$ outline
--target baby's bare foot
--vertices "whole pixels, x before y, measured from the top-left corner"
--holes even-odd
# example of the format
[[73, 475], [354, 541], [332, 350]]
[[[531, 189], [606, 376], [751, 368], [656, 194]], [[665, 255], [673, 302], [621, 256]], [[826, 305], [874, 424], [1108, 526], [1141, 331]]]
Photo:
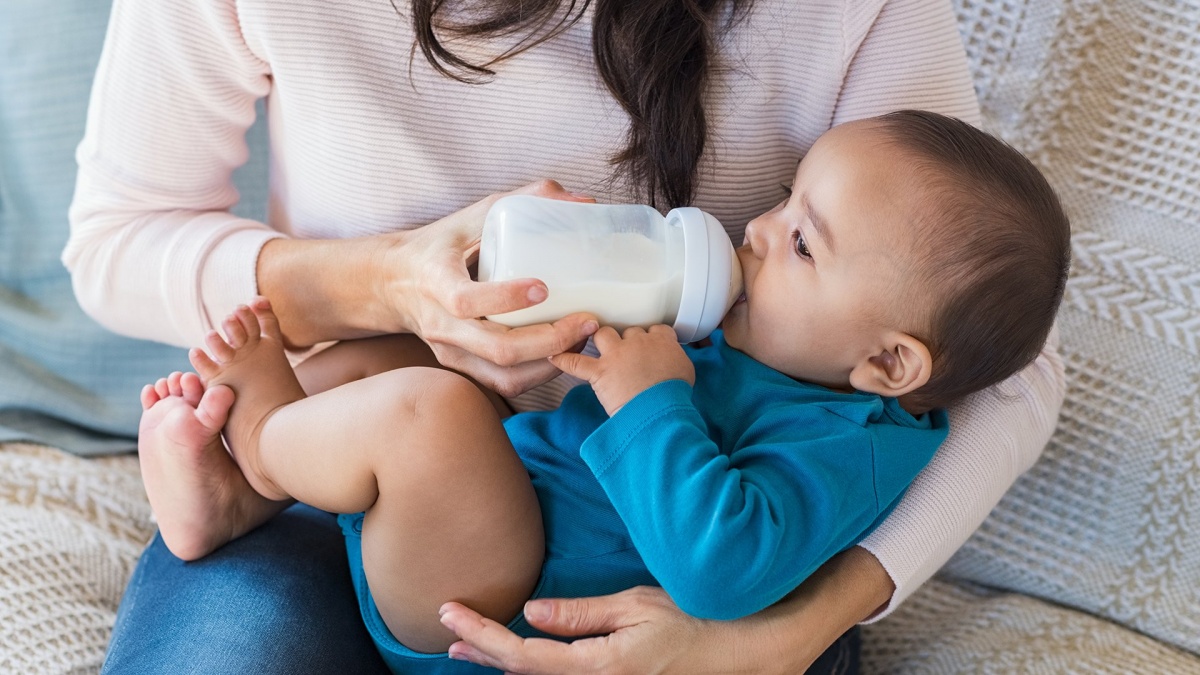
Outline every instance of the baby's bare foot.
[[277, 320], [265, 298], [257, 297], [247, 306], [240, 306], [222, 323], [226, 338], [213, 331], [204, 340], [212, 356], [194, 348], [189, 355], [192, 363], [208, 387], [226, 387], [232, 390], [235, 397], [225, 428], [225, 437], [232, 455], [251, 486], [262, 496], [276, 500], [284, 499], [290, 496], [264, 473], [260, 460], [258, 444], [262, 428], [275, 411], [284, 405], [306, 397], [286, 357]]
[[195, 373], [175, 373], [143, 388], [141, 400], [144, 411], [139, 426], [139, 461], [146, 491], [165, 543], [175, 555], [185, 560], [196, 560], [258, 524], [253, 518], [262, 499], [249, 485], [223, 446], [219, 435], [233, 400], [233, 392], [226, 387], [205, 388]]

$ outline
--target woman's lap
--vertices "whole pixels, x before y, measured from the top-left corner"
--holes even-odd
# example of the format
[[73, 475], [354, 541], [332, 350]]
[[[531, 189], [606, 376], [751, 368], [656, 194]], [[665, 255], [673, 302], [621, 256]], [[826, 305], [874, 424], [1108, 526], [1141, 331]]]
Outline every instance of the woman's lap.
[[343, 536], [334, 516], [303, 505], [295, 505], [261, 527], [199, 561], [185, 564], [168, 551], [158, 536], [142, 556], [122, 600], [103, 672], [116, 674], [181, 672], [382, 674], [387, 671], [362, 623], [349, 573]]
[[[261, 527], [199, 561], [185, 564], [167, 550], [160, 537], [156, 537], [139, 561], [120, 606], [103, 672], [123, 675], [127, 673], [201, 672], [385, 674], [389, 673], [365, 628], [350, 575], [344, 538], [335, 516], [297, 504]], [[852, 675], [858, 672], [859, 638], [855, 630], [835, 643], [811, 668], [810, 675]]]

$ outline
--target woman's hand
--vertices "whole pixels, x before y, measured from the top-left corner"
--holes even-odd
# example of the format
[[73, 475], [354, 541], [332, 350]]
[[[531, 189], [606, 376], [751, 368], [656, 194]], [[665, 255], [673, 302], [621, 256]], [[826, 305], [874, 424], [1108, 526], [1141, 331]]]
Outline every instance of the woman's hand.
[[[535, 305], [548, 297], [544, 283], [536, 279], [520, 279], [498, 282], [473, 282], [467, 269], [477, 258], [484, 216], [500, 195], [493, 195], [425, 227], [403, 234], [384, 254], [383, 269], [389, 272], [380, 288], [380, 303], [393, 303], [404, 331], [414, 333], [428, 344], [441, 364], [469, 375], [504, 396], [514, 396], [556, 376], [559, 372], [545, 357], [565, 352], [585, 341], [599, 326], [594, 318], [586, 314], [572, 314], [554, 323], [511, 328], [480, 319], [484, 316], [513, 311]], [[556, 181], [541, 181], [507, 194], [528, 194], [571, 201], [594, 201], [566, 192]]]
[[779, 603], [750, 617], [728, 622], [695, 619], [681, 612], [662, 589], [639, 587], [605, 597], [533, 600], [526, 604], [526, 620], [543, 632], [566, 637], [589, 636], [568, 644], [541, 638], [523, 638], [456, 602], [442, 606], [442, 623], [461, 639], [449, 648], [452, 657], [523, 675], [561, 675], [579, 673], [802, 673], [842, 634], [886, 605], [894, 589], [890, 576], [870, 552], [856, 546], [835, 556]]
[[600, 402], [610, 416], [615, 415], [618, 410], [640, 393], [661, 382], [673, 379], [685, 380], [689, 385], [695, 383], [695, 368], [678, 342], [676, 334], [669, 326], [659, 324], [645, 330], [639, 327], [630, 327], [621, 335], [615, 329], [605, 326], [595, 333], [594, 343], [601, 356], [597, 358], [571, 353], [562, 354], [550, 357], [551, 363], [564, 372], [589, 382]]
[[574, 673], [684, 673], [729, 672], [723, 669], [707, 667], [701, 644], [712, 640], [714, 649], [722, 649], [727, 643], [723, 624], [693, 618], [681, 612], [661, 588], [637, 587], [614, 595], [592, 598], [530, 601], [525, 608], [526, 618], [534, 626], [547, 632], [570, 637], [596, 635], [569, 644], [547, 639], [519, 637], [504, 627], [457, 603], [447, 603], [442, 609], [442, 623], [463, 640], [450, 646], [451, 658], [461, 659], [523, 675], [544, 675]]
[[[546, 285], [535, 278], [485, 283], [472, 281], [468, 269], [477, 256], [484, 217], [494, 201], [505, 195], [497, 193], [432, 224], [414, 230], [343, 240], [276, 239], [268, 242], [260, 253], [257, 271], [259, 291], [271, 301], [289, 347], [305, 347], [325, 341], [368, 337], [381, 334], [414, 333], [428, 344], [441, 364], [466, 374], [503, 395], [513, 396], [554, 377], [560, 372], [546, 359], [581, 344], [598, 327], [594, 318], [585, 314], [570, 315], [556, 322], [512, 329], [479, 318], [525, 308], [546, 299]], [[528, 194], [571, 201], [593, 201], [564, 191], [560, 184], [547, 179], [507, 194]]]

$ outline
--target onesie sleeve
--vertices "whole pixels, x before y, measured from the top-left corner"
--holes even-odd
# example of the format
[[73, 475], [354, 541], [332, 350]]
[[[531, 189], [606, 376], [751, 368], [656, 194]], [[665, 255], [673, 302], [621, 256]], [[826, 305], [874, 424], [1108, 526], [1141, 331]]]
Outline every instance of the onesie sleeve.
[[115, 0], [104, 46], [92, 90], [85, 135], [76, 153], [79, 169], [74, 200], [69, 213], [71, 234], [63, 255], [81, 308], [103, 325], [120, 334], [182, 346], [197, 345], [218, 319], [256, 292], [255, 270], [258, 253], [267, 240], [280, 235], [260, 222], [234, 217], [229, 211], [239, 198], [230, 176], [249, 156], [244, 136], [254, 119], [255, 101], [269, 93], [269, 67], [246, 43], [233, 0], [166, 2], [155, 0]]
[[831, 556], [855, 543], [881, 512], [874, 488], [871, 440], [866, 429], [814, 406], [796, 406], [766, 421], [767, 428], [755, 428], [752, 442], [725, 455], [707, 434], [705, 422], [691, 400], [692, 387], [679, 379], [654, 385], [628, 403], [584, 442], [581, 453], [625, 524], [648, 569], [682, 610], [703, 619], [732, 619], [752, 614], [778, 601]]
[[[878, 559], [896, 585], [891, 601], [869, 621], [885, 617], [935, 573], [971, 535], [1018, 477], [1037, 460], [1054, 429], [1065, 392], [1065, 378], [1055, 330], [1035, 362], [1010, 379], [960, 402], [949, 409], [950, 435], [886, 520], [859, 544]], [[872, 17], [863, 3], [847, 2], [847, 74], [833, 120], [834, 124], [905, 108], [928, 109], [979, 125], [980, 114], [964, 50], [950, 3], [943, 0], [888, 0], [878, 4], [878, 12]]]

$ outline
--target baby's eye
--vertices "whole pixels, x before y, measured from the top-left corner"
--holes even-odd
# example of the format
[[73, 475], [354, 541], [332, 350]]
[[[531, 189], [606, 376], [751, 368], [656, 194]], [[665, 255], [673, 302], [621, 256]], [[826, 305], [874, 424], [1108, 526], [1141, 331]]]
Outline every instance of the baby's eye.
[[799, 230], [794, 230], [792, 233], [793, 244], [797, 254], [804, 258], [809, 259], [812, 257], [807, 245], [802, 235]]

